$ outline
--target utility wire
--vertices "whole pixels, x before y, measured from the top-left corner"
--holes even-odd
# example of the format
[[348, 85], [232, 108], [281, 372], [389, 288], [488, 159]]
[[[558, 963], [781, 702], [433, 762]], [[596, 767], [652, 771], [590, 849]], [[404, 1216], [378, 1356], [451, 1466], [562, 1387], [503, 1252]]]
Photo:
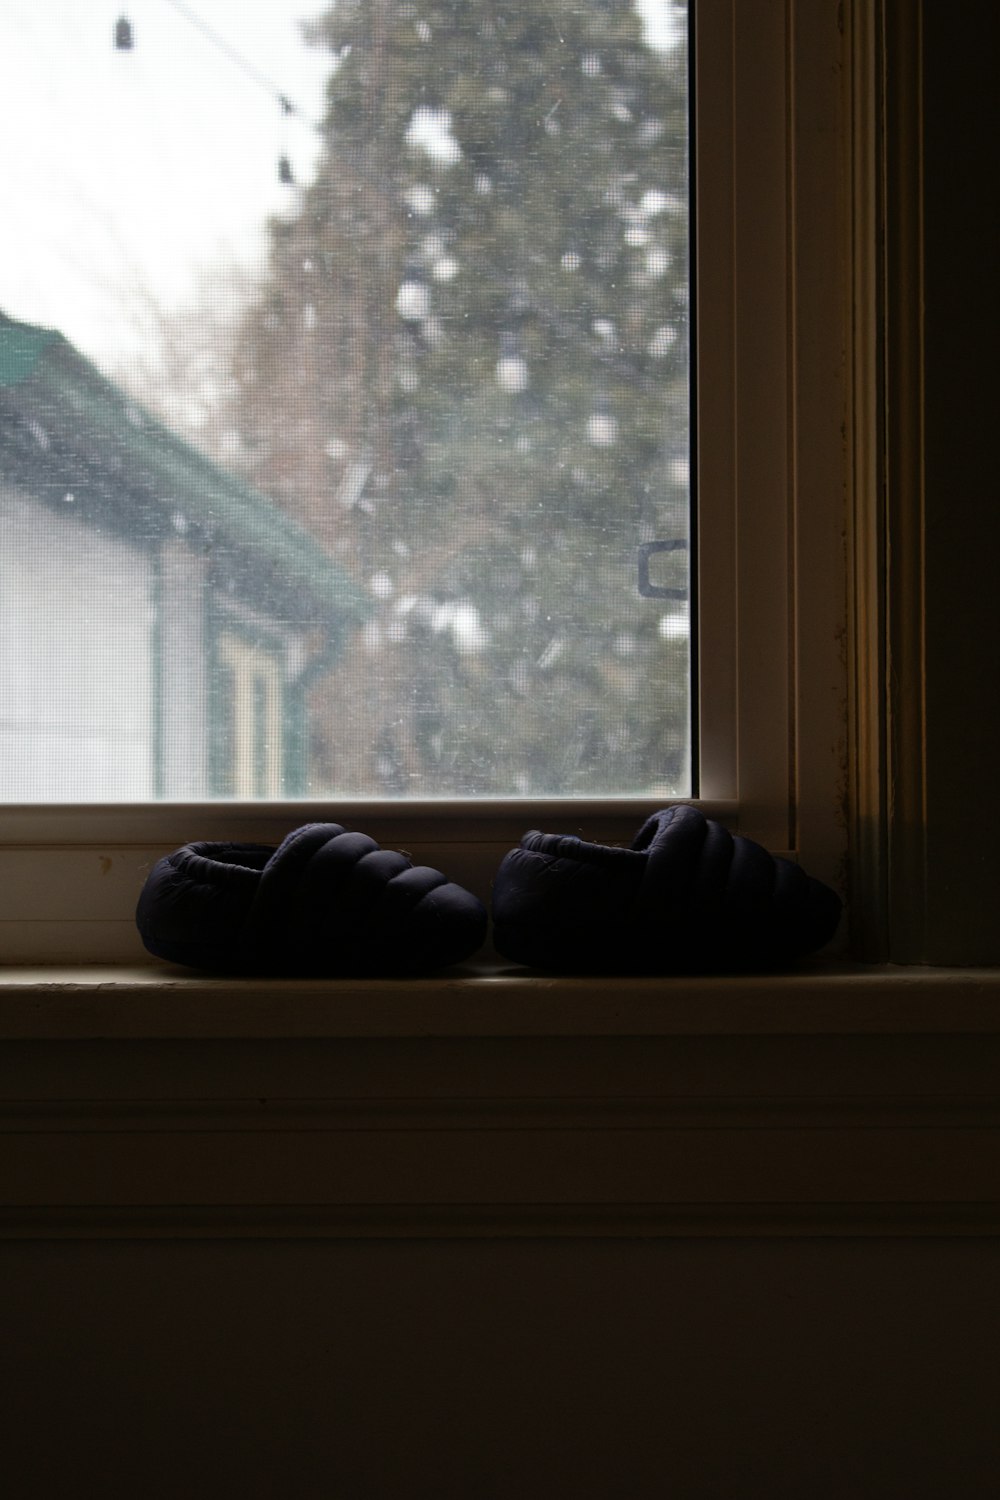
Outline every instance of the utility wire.
[[182, 0], [164, 0], [173, 9], [248, 78], [260, 88], [267, 92], [279, 105], [284, 115], [295, 116], [316, 131], [321, 132], [322, 127], [300, 110], [285, 92], [229, 42], [212, 28]]

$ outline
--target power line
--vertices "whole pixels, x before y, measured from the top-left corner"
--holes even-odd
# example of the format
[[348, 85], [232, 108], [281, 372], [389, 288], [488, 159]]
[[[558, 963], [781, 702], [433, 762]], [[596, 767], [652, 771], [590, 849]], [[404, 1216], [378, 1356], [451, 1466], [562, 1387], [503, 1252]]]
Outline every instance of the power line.
[[233, 65], [257, 86], [269, 94], [279, 105], [283, 114], [296, 117], [318, 132], [323, 128], [303, 112], [278, 85], [209, 25], [182, 0], [165, 0], [165, 2]]

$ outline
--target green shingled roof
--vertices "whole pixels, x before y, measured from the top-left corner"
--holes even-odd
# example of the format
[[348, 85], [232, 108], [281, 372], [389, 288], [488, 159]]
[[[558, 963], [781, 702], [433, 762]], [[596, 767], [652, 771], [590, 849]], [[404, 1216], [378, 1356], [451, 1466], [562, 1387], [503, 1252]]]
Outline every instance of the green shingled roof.
[[59, 336], [54, 331], [12, 321], [0, 315], [0, 387], [16, 385], [29, 377], [46, 346]]
[[368, 599], [356, 583], [323, 553], [307, 532], [274, 503], [211, 463], [121, 392], [57, 332], [17, 322], [0, 314], [0, 476], [7, 471], [49, 503], [58, 503], [66, 489], [74, 490], [79, 512], [146, 545], [179, 529], [226, 562], [232, 579], [248, 601], [301, 623], [336, 624], [339, 633], [361, 622], [369, 612]]

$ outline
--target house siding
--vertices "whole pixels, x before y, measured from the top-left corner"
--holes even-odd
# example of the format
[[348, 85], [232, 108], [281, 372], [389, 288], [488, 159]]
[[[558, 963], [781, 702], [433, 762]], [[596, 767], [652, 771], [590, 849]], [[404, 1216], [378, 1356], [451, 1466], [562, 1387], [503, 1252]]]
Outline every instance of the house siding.
[[69, 497], [65, 514], [50, 512], [13, 487], [0, 487], [0, 760], [5, 798], [12, 801], [50, 800], [54, 784], [65, 801], [150, 798], [154, 793], [155, 763], [152, 727], [154, 567], [149, 554], [74, 517]]

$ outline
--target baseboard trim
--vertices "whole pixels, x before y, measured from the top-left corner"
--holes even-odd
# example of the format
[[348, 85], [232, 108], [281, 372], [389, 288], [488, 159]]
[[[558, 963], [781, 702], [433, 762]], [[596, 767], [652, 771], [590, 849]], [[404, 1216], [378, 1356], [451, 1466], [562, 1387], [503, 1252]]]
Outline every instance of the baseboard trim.
[[0, 1240], [74, 1241], [182, 1240], [629, 1239], [756, 1238], [994, 1238], [1000, 1236], [1000, 1201], [988, 1203], [913, 1204], [891, 1203], [596, 1205], [405, 1205], [287, 1206], [79, 1207], [0, 1209]]

